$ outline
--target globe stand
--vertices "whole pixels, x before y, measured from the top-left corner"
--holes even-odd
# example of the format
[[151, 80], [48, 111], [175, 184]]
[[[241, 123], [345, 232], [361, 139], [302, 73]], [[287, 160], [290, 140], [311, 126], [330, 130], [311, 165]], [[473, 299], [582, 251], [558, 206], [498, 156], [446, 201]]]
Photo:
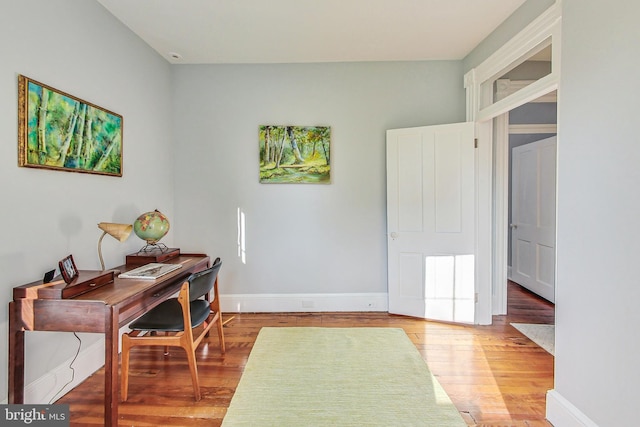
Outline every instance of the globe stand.
[[126, 257], [126, 265], [142, 265], [150, 263], [163, 263], [178, 257], [180, 256], [180, 248], [167, 248], [162, 249], [150, 247], [152, 248], [142, 248], [141, 251], [129, 254]]
[[164, 253], [169, 251], [169, 249], [165, 244], [155, 242], [157, 243], [148, 243], [144, 246], [137, 252], [138, 254], [143, 253], [155, 252], [159, 251], [160, 253]]

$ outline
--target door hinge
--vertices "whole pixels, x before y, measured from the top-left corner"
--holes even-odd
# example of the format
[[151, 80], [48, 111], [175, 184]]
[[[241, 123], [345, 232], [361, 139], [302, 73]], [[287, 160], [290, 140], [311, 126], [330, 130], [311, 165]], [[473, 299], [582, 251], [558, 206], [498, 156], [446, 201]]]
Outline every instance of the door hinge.
[[476, 137], [474, 140], [474, 148], [478, 148], [478, 140]]
[[475, 303], [478, 303], [478, 293], [476, 292], [474, 296]]

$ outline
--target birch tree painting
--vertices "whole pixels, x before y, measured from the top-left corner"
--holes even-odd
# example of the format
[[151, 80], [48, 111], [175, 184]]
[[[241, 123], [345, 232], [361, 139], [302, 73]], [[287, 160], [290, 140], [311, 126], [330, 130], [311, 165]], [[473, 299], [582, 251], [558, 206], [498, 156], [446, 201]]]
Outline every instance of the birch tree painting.
[[122, 176], [122, 131], [123, 121], [121, 116], [22, 76], [19, 76], [19, 166], [36, 167], [108, 175]]
[[260, 175], [260, 183], [330, 183], [330, 127], [313, 127], [264, 125], [259, 127]]

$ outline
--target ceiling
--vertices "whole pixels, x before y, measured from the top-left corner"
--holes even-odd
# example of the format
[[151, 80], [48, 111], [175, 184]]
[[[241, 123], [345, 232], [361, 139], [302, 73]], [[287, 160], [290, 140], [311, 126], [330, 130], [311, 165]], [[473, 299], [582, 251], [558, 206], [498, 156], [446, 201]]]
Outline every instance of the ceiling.
[[429, 60], [458, 60], [463, 58], [526, 0], [96, 0], [171, 63], [194, 64], [255, 63], [283, 63]]

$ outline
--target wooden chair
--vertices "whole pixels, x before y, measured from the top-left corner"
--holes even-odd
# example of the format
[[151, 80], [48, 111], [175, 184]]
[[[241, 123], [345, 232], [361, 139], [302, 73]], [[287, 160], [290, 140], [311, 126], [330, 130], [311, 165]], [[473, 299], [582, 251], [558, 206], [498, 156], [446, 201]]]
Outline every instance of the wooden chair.
[[[136, 346], [151, 346], [182, 347], [186, 352], [193, 384], [196, 402], [201, 399], [195, 352], [200, 343], [214, 325], [217, 325], [221, 353], [225, 354], [225, 348], [222, 319], [220, 309], [217, 277], [222, 264], [218, 257], [211, 268], [191, 275], [182, 285], [177, 298], [168, 299], [152, 309], [128, 326], [132, 331], [122, 336], [122, 368], [121, 393], [122, 401], [126, 401], [128, 396], [129, 357], [130, 349]], [[201, 298], [209, 295], [213, 289], [213, 298], [211, 302]], [[202, 325], [202, 330], [194, 337], [194, 330]], [[186, 324], [191, 324], [190, 328], [184, 328]]]

